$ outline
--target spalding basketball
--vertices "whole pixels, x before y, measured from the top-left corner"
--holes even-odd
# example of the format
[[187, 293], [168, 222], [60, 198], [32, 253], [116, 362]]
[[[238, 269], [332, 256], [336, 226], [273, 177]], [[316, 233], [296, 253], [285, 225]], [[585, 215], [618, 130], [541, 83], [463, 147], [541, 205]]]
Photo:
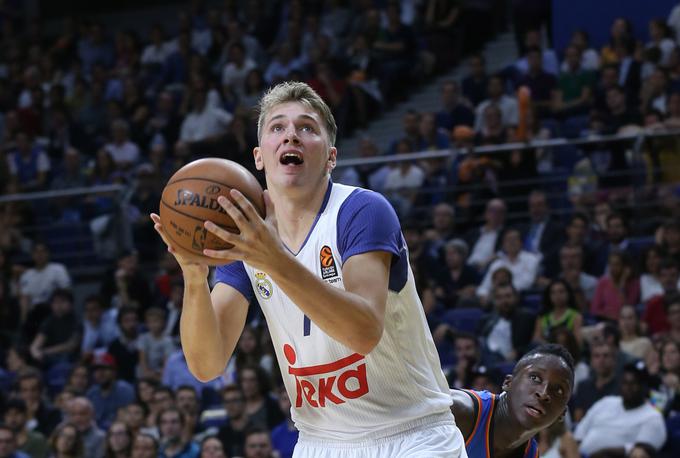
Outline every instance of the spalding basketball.
[[169, 180], [162, 193], [160, 205], [160, 218], [166, 238], [179, 253], [197, 261], [210, 265], [223, 265], [230, 262], [203, 256], [203, 249], [223, 250], [233, 247], [204, 228], [204, 221], [209, 220], [228, 231], [238, 233], [239, 231], [233, 220], [217, 201], [218, 197], [222, 195], [234, 202], [229, 193], [231, 189], [237, 189], [252, 203], [262, 217], [266, 216], [262, 188], [256, 178], [244, 167], [233, 161], [217, 158], [206, 158], [189, 163], [177, 171]]

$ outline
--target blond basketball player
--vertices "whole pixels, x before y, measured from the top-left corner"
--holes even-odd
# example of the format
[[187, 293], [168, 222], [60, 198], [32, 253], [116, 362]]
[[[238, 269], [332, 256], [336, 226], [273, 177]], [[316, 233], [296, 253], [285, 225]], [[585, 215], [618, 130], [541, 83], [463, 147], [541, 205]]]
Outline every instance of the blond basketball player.
[[[238, 206], [221, 197], [219, 202], [237, 224], [241, 234], [231, 234], [206, 221], [205, 227], [235, 247], [224, 251], [205, 250], [207, 256], [237, 261], [217, 269], [215, 289], [209, 291], [206, 266], [192, 263], [176, 254], [184, 272], [185, 292], [181, 326], [182, 346], [192, 373], [201, 380], [210, 380], [222, 374], [244, 326], [249, 300], [257, 299], [265, 315], [288, 394], [292, 403], [292, 417], [300, 433], [294, 458], [355, 457], [415, 458], [466, 457], [464, 442], [450, 410], [451, 399], [409, 266], [407, 250], [396, 213], [382, 196], [371, 191], [333, 183], [329, 176], [336, 163], [336, 124], [326, 103], [305, 83], [282, 83], [268, 92], [261, 101], [258, 128], [259, 146], [254, 149], [255, 165], [266, 174], [266, 219], [262, 219], [239, 191], [230, 191]], [[157, 230], [164, 235], [158, 215], [151, 215]]]

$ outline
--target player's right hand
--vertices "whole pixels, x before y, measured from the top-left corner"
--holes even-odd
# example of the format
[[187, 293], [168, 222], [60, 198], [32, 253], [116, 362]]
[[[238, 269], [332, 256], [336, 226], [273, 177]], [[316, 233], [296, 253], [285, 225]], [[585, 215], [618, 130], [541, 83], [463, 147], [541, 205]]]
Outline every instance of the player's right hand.
[[150, 217], [154, 224], [154, 228], [158, 233], [168, 248], [168, 250], [176, 259], [182, 271], [185, 275], [200, 275], [202, 279], [206, 279], [208, 272], [208, 265], [198, 256], [195, 257], [184, 251], [181, 252], [171, 244], [165, 236], [160, 218], [160, 216], [151, 212]]

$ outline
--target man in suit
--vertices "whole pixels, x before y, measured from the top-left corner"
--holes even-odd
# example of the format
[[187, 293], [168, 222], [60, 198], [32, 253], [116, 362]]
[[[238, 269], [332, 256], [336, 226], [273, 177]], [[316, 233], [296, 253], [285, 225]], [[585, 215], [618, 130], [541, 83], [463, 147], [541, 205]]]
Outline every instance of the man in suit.
[[471, 230], [466, 237], [466, 241], [471, 248], [470, 256], [467, 262], [481, 272], [494, 260], [502, 239], [502, 235], [505, 224], [507, 206], [501, 199], [496, 198], [488, 201], [486, 207], [484, 215], [484, 224]]
[[528, 224], [522, 226], [521, 231], [523, 243], [523, 249], [530, 252], [541, 255], [544, 260], [555, 255], [560, 246], [563, 244], [565, 237], [564, 229], [562, 225], [550, 218], [550, 210], [545, 192], [538, 190], [534, 190], [529, 194], [528, 201], [528, 205], [530, 220]]

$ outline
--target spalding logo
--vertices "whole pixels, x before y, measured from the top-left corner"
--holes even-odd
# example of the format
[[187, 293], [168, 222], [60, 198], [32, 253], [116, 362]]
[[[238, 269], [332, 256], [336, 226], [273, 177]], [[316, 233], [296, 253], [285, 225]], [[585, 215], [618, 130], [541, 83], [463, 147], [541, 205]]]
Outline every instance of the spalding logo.
[[216, 185], [208, 185], [205, 190], [206, 194], [210, 195], [214, 195], [219, 193], [221, 189], [220, 186]]
[[[226, 212], [219, 203], [215, 197], [210, 197], [203, 195], [184, 189], [178, 189], [176, 200], [174, 203], [175, 206], [192, 206], [204, 208], [226, 214]], [[217, 186], [219, 193], [219, 186]]]

